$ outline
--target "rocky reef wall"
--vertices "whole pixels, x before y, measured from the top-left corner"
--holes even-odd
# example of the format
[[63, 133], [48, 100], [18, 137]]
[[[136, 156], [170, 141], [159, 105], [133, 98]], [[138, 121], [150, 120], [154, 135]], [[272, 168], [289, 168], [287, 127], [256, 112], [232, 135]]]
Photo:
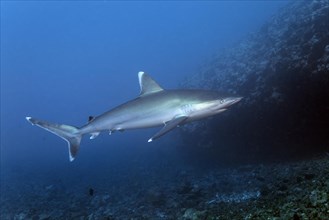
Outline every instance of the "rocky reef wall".
[[199, 72], [183, 82], [183, 87], [202, 88], [220, 90], [245, 97], [242, 101], [220, 115], [207, 120], [195, 123], [182, 129], [181, 135], [183, 142], [182, 148], [187, 148], [189, 156], [193, 159], [193, 155], [199, 158], [203, 158], [209, 162], [237, 163], [246, 163], [298, 158], [321, 154], [329, 150], [329, 2], [325, 0], [317, 1], [294, 1], [290, 3], [264, 24], [258, 32], [252, 34], [232, 48], [228, 48], [216, 54], [210, 62], [204, 64]]

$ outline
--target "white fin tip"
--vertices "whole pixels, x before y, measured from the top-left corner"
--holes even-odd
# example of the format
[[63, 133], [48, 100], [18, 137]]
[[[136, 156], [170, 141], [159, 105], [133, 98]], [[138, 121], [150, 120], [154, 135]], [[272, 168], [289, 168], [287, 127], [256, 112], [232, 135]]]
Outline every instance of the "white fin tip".
[[32, 120], [33, 120], [32, 117], [25, 117], [27, 121], [31, 123], [32, 125], [36, 125], [35, 124]]

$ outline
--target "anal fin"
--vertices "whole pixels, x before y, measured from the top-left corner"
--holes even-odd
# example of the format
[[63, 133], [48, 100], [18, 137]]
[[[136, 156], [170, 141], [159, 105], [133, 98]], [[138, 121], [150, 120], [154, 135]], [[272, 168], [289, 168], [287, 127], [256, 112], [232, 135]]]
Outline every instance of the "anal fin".
[[152, 137], [147, 141], [150, 142], [151, 142], [156, 139], [164, 135], [170, 131], [183, 123], [188, 117], [184, 115], [182, 116], [177, 116], [170, 121], [166, 123], [164, 127]]

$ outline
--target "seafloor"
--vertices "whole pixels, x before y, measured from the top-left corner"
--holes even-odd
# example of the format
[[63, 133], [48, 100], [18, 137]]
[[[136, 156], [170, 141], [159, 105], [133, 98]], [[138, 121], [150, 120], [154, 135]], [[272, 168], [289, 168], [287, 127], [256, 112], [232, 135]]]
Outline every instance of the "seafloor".
[[295, 219], [329, 219], [329, 156], [325, 155], [311, 160], [289, 162], [266, 165], [246, 165], [234, 168], [198, 170], [194, 169], [183, 169], [178, 171], [170, 166], [135, 168], [132, 175], [130, 167], [122, 168], [122, 172], [111, 175], [105, 175], [101, 184], [93, 186], [94, 193], [89, 192], [90, 188], [83, 184], [83, 178], [76, 181], [72, 187], [67, 187], [62, 180], [54, 180], [47, 183], [41, 183], [37, 175], [34, 177], [35, 181], [31, 181], [31, 176], [16, 177], [16, 182], [9, 178], [7, 182], [2, 182], [1, 189], [1, 219], [95, 219]]

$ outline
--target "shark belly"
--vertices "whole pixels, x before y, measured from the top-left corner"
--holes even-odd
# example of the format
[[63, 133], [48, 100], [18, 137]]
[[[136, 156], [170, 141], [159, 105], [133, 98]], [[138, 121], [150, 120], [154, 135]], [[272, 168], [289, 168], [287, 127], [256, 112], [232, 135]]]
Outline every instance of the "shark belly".
[[125, 130], [132, 129], [147, 128], [161, 126], [163, 125], [174, 118], [175, 114], [173, 111], [160, 111], [156, 109], [153, 110], [155, 111], [149, 111], [136, 114], [132, 114], [125, 120], [116, 122], [113, 126], [113, 130]]
[[127, 103], [119, 108], [114, 109], [99, 116], [95, 118], [92, 122], [88, 124], [85, 130], [85, 133], [90, 133], [93, 131], [104, 131], [106, 130], [111, 131], [124, 130], [146, 128], [161, 126], [167, 122], [171, 120], [180, 112], [179, 108], [171, 109], [166, 108], [167, 104], [163, 103], [159, 105], [154, 105], [152, 106], [148, 105], [148, 102], [142, 102], [137, 104], [133, 102], [131, 103]]

